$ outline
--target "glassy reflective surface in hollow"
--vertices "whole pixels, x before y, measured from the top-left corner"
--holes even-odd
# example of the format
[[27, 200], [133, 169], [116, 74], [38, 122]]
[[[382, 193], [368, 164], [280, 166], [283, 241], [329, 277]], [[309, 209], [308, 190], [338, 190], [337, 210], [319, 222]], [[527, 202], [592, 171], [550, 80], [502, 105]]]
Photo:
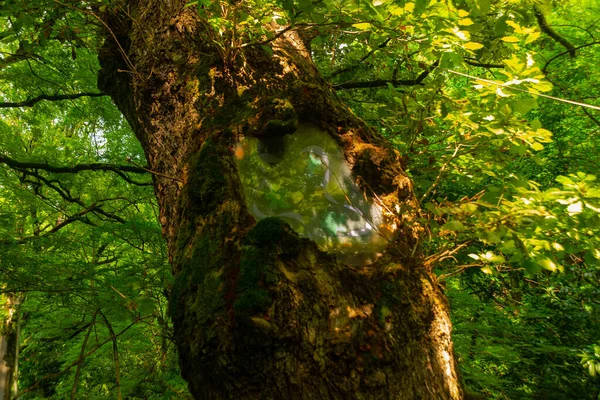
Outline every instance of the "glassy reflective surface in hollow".
[[255, 218], [277, 217], [283, 219], [300, 235], [314, 240], [322, 250], [337, 254], [341, 261], [353, 265], [364, 265], [373, 262], [388, 243], [392, 230], [384, 221], [381, 208], [363, 194], [356, 184], [341, 150], [332, 137], [312, 124], [302, 124], [295, 133], [282, 137], [261, 139], [246, 137], [233, 149], [243, 186], [248, 208]]

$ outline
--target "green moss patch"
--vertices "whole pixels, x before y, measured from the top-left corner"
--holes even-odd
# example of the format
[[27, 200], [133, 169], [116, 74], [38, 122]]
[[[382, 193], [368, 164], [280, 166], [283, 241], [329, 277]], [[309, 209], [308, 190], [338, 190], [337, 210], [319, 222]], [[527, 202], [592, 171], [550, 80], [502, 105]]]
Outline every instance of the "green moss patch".
[[273, 300], [269, 290], [279, 282], [279, 273], [276, 268], [277, 254], [283, 255], [297, 248], [299, 239], [285, 222], [277, 218], [265, 218], [259, 222], [247, 235], [243, 243], [240, 265], [240, 275], [237, 288], [238, 297], [234, 304], [234, 309], [239, 313], [250, 315], [266, 312]]

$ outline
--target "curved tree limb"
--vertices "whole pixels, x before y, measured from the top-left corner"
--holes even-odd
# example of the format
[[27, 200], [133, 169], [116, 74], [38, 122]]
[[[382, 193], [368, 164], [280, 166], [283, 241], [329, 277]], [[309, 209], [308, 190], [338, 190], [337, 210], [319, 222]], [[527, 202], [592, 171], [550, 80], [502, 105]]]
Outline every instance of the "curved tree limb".
[[[24, 175], [21, 178], [21, 182], [25, 183], [29, 183], [35, 186], [41, 186], [40, 182], [56, 192], [60, 197], [69, 202], [77, 204], [86, 209], [84, 215], [90, 212], [101, 218], [100, 216], [103, 216], [113, 221], [124, 223], [127, 221], [117, 215], [106, 211], [97, 203], [102, 203], [102, 199], [88, 207], [79, 197], [73, 197], [68, 188], [62, 185], [60, 181], [48, 179], [36, 170], [25, 170], [16, 168], [12, 168]], [[37, 179], [39, 181], [32, 181], [27, 179], [28, 175]], [[81, 218], [77, 219], [86, 223], [86, 218], [82, 219]]]
[[[543, 74], [544, 72], [545, 74], [549, 65], [549, 64], [558, 58], [566, 54], [571, 53], [569, 52], [571, 51], [567, 50], [565, 51], [560, 53], [554, 56], [548, 60], [542, 69]], [[574, 50], [578, 50], [582, 48], [588, 47], [594, 45], [600, 44], [600, 41], [594, 41], [574, 48]]]
[[97, 163], [79, 164], [72, 167], [58, 166], [54, 166], [46, 163], [26, 162], [17, 161], [5, 155], [0, 154], [0, 164], [5, 164], [12, 168], [23, 169], [31, 169], [42, 170], [54, 173], [75, 173], [88, 170], [93, 171], [129, 172], [132, 173], [143, 174], [148, 173], [147, 169], [137, 166]]
[[[130, 161], [135, 166], [113, 164], [97, 163], [79, 164], [72, 167], [54, 166], [46, 163], [26, 162], [17, 161], [7, 156], [0, 154], [0, 164], [5, 164], [12, 168], [21, 172], [26, 172], [29, 170], [42, 170], [53, 173], [77, 173], [83, 171], [107, 171], [114, 172], [127, 182], [139, 186], [153, 186], [153, 182], [142, 182], [136, 181], [130, 178], [124, 173], [132, 173], [141, 174], [150, 173], [155, 175], [164, 176], [143, 166], [140, 166]], [[171, 178], [180, 181], [179, 179]]]
[[547, 22], [543, 14], [538, 7], [534, 7], [534, 13], [539, 26], [542, 32], [546, 34], [566, 48], [571, 58], [575, 58], [575, 47], [567, 40], [561, 36], [555, 31], [552, 28]]
[[[94, 225], [94, 223], [87, 218], [86, 214], [94, 211], [97, 206], [93, 206], [86, 209], [68, 217], [62, 221], [58, 223], [48, 231], [44, 233], [39, 235], [23, 237], [21, 238], [12, 240], [0, 239], [0, 244], [23, 244], [27, 243], [32, 240], [35, 240], [46, 237], [77, 221], [90, 225]], [[46, 227], [43, 229], [47, 229]]]
[[425, 70], [415, 79], [404, 80], [392, 79], [383, 79], [368, 81], [362, 81], [348, 82], [337, 84], [332, 85], [332, 88], [336, 90], [346, 89], [369, 88], [383, 87], [391, 84], [394, 86], [417, 86], [422, 85], [422, 82], [429, 74], [439, 63], [439, 61], [437, 61]]
[[43, 94], [33, 98], [19, 102], [0, 102], [0, 108], [10, 108], [27, 107], [31, 107], [42, 100], [53, 101], [71, 100], [83, 97], [97, 97], [108, 96], [104, 93], [88, 92], [84, 92], [82, 93], [59, 95], [49, 95]]

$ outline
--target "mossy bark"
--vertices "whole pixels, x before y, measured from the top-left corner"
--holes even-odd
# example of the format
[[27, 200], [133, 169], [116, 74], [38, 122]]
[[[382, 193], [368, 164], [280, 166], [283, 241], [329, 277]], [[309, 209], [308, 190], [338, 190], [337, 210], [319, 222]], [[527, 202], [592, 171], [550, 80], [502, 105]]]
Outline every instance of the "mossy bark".
[[[456, 399], [461, 398], [450, 335], [450, 325], [445, 298], [424, 265], [418, 247], [420, 228], [413, 222], [418, 211], [410, 181], [399, 165], [398, 156], [383, 139], [343, 106], [315, 68], [300, 38], [292, 30], [271, 43], [273, 54], [260, 46], [230, 47], [213, 45], [219, 38], [184, 1], [149, 0], [142, 2], [131, 1], [126, 14], [111, 9], [103, 16], [111, 29], [100, 55], [99, 87], [111, 96], [130, 123], [143, 146], [151, 169], [160, 173], [154, 177], [162, 224], [176, 281], [171, 293], [170, 306], [183, 375], [196, 399]], [[399, 227], [386, 253], [369, 267], [350, 267], [318, 249], [314, 242], [299, 237], [283, 221], [269, 217], [257, 223], [247, 210], [232, 151], [241, 135], [272, 136], [279, 126], [289, 134], [300, 121], [313, 123], [334, 137], [342, 148], [359, 186], [394, 212]]]
[[13, 396], [16, 390], [18, 361], [19, 355], [20, 314], [20, 304], [22, 300], [19, 296], [9, 294], [3, 296], [6, 319], [0, 321], [0, 400], [9, 399]]

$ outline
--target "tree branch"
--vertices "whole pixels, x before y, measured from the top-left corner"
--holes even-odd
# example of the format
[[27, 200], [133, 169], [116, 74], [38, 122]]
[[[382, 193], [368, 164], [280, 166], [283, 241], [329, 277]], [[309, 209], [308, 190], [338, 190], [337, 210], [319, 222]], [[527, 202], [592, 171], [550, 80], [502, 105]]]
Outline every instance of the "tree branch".
[[116, 173], [121, 172], [127, 172], [140, 174], [144, 174], [149, 172], [148, 170], [142, 167], [136, 166], [109, 164], [99, 163], [79, 164], [72, 167], [68, 167], [54, 166], [46, 163], [26, 162], [17, 161], [7, 156], [0, 154], [0, 164], [5, 164], [12, 168], [21, 169], [31, 169], [42, 170], [54, 173], [76, 173], [87, 170], [94, 171], [111, 171]]
[[485, 68], [504, 68], [506, 67], [502, 64], [487, 63], [483, 63], [479, 62], [472, 58], [465, 58], [464, 60], [466, 64], [473, 66]]
[[74, 379], [74, 382], [72, 386], [71, 395], [71, 400], [74, 400], [75, 398], [83, 361], [83, 359], [88, 340], [94, 326], [96, 320], [97, 314], [99, 310], [96, 310], [93, 315], [92, 320], [93, 321], [89, 324], [89, 328], [84, 338], [80, 351], [79, 359], [78, 359], [76, 371]]
[[118, 346], [115, 333], [112, 326], [107, 318], [103, 312], [100, 309], [99, 312], [105, 323], [110, 333], [113, 344], [113, 357], [115, 365], [115, 369], [117, 390], [117, 399], [122, 400], [121, 386], [120, 367], [118, 348]]
[[534, 7], [534, 13], [539, 26], [542, 32], [546, 34], [566, 48], [571, 57], [574, 58], [575, 56], [575, 47], [571, 43], [561, 36], [549, 26], [543, 14], [538, 7]]
[[76, 99], [82, 97], [98, 97], [107, 96], [106, 94], [102, 93], [86, 92], [74, 94], [56, 95], [49, 95], [43, 94], [39, 96], [23, 101], [19, 102], [0, 102], [0, 108], [8, 108], [27, 107], [31, 107], [37, 103], [43, 100], [52, 101], [71, 100]]
[[583, 112], [597, 125], [600, 126], [600, 121], [587, 110], [584, 108], [582, 108]]
[[153, 186], [153, 182], [142, 182], [136, 181], [128, 177], [125, 172], [140, 174], [150, 173], [159, 174], [137, 164], [134, 166], [97, 163], [81, 164], [71, 167], [65, 167], [53, 166], [46, 163], [24, 162], [18, 161], [4, 155], [0, 154], [0, 164], [4, 163], [10, 167], [21, 172], [27, 173], [31, 170], [42, 170], [53, 173], [76, 173], [87, 170], [94, 171], [110, 171], [115, 173], [127, 182], [139, 186]]
[[[566, 54], [570, 53], [570, 49], [566, 51], [562, 52], [554, 56], [548, 60], [542, 70], [543, 73], [546, 73], [549, 64], [558, 58]], [[578, 50], [582, 48], [588, 47], [594, 45], [600, 44], [600, 41], [594, 41], [574, 48], [574, 50]]]
[[394, 86], [415, 86], [422, 85], [422, 82], [429, 74], [439, 63], [437, 60], [432, 66], [425, 70], [415, 79], [404, 80], [390, 79], [386, 80], [384, 79], [368, 81], [361, 81], [349, 82], [338, 84], [331, 85], [334, 90], [348, 89], [367, 88], [383, 87], [391, 84]]
[[[21, 182], [28, 183], [35, 185], [39, 185], [39, 182], [26, 180], [28, 174], [36, 178], [48, 187], [54, 190], [61, 197], [68, 202], [77, 204], [84, 208], [88, 207], [80, 198], [72, 196], [69, 190], [60, 183], [60, 181], [48, 179], [35, 170], [25, 170], [13, 168], [25, 175], [21, 178]], [[97, 204], [104, 201], [100, 200], [92, 204], [86, 212], [91, 212], [97, 216], [102, 215], [114, 221], [121, 223], [127, 222], [122, 218], [112, 213], [107, 212]], [[79, 219], [83, 222], [86, 221]]]
[[387, 38], [386, 40], [370, 51], [362, 57], [353, 65], [339, 69], [333, 72], [328, 78], [329, 79], [330, 79], [342, 73], [358, 68], [361, 62], [362, 63], [363, 62], [378, 50], [383, 48], [387, 46], [387, 45], [391, 40], [391, 38]]
[[[81, 222], [88, 225], [95, 225], [85, 214], [97, 212], [100, 208], [95, 204], [73, 215], [69, 216], [65, 219], [59, 222], [53, 227], [48, 231], [42, 234], [24, 237], [18, 239], [10, 240], [4, 239], [0, 239], [0, 244], [24, 244], [32, 240], [36, 240], [47, 237], [57, 232], [63, 228], [77, 221]], [[43, 232], [49, 227], [47, 226], [42, 229]]]

